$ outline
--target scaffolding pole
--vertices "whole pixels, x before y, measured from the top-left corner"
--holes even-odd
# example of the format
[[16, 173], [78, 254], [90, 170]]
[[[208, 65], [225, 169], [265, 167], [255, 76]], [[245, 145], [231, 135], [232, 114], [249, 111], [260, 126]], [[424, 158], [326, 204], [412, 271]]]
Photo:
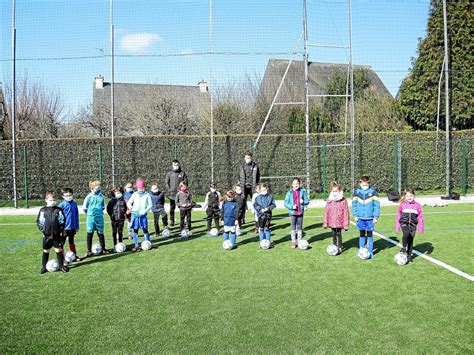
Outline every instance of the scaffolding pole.
[[111, 108], [111, 112], [110, 110], [111, 116], [110, 118], [111, 122], [111, 183], [115, 188], [115, 127], [114, 104], [115, 100], [114, 99], [114, 86], [115, 78], [114, 55], [114, 35], [113, 12], [113, 0], [110, 0], [110, 10], [109, 8], [110, 14], [110, 33], [111, 55], [111, 103], [110, 101]]
[[12, 149], [12, 168], [13, 190], [13, 196], [14, 208], [18, 208], [17, 194], [16, 167], [16, 26], [15, 22], [16, 18], [16, 0], [13, 0], [12, 7], [12, 69], [11, 88], [12, 96], [11, 109], [12, 115], [11, 119]]

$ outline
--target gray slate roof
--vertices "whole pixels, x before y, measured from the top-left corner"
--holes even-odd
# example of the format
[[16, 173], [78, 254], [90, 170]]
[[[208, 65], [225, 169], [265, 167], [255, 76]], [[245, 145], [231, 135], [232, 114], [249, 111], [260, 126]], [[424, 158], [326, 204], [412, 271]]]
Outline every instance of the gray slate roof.
[[[196, 116], [209, 105], [209, 94], [200, 92], [199, 86], [166, 85], [150, 84], [114, 83], [114, 95], [115, 109], [118, 114], [123, 110], [138, 105], [147, 97], [151, 95], [155, 97], [163, 97], [172, 98], [189, 104], [192, 114]], [[102, 89], [97, 89], [94, 83], [93, 94], [93, 100], [94, 112], [101, 107], [110, 108], [111, 83], [105, 81]]]
[[[284, 82], [276, 102], [301, 101], [305, 101], [304, 84], [304, 61], [293, 61]], [[308, 70], [309, 88], [309, 94], [325, 94], [325, 87], [328, 81], [332, 78], [334, 71], [338, 71], [345, 76], [347, 73], [348, 64], [342, 64], [313, 62], [309, 62]], [[261, 86], [260, 93], [272, 100], [288, 65], [289, 61], [285, 60], [272, 59], [268, 62]], [[382, 92], [390, 96], [390, 93], [376, 73], [370, 66], [365, 66], [355, 65], [353, 69], [366, 69], [372, 84]], [[344, 91], [339, 94], [345, 94]]]

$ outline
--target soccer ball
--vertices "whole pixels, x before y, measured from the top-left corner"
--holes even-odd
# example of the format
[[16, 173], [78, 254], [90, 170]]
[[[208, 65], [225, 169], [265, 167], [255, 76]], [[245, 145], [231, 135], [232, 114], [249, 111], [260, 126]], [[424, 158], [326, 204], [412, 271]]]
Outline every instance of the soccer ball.
[[46, 265], [46, 270], [47, 268], [48, 272], [54, 272], [58, 270], [59, 268], [59, 264], [57, 260], [49, 260]]
[[403, 253], [400, 252], [395, 255], [394, 260], [397, 265], [403, 265], [407, 264], [407, 255], [404, 253]]
[[162, 232], [162, 236], [166, 238], [169, 238], [171, 235], [171, 233], [169, 229], [167, 228], [165, 228]]
[[337, 255], [339, 251], [336, 245], [332, 244], [328, 246], [326, 250], [328, 255], [331, 256], [335, 256]]
[[150, 241], [146, 240], [141, 243], [141, 249], [146, 250], [150, 250], [152, 247], [152, 245]]
[[219, 230], [217, 228], [213, 228], [209, 231], [209, 235], [212, 237], [217, 237], [219, 234]]
[[76, 256], [74, 252], [70, 251], [68, 251], [67, 253], [66, 251], [64, 258], [66, 262], [73, 262], [76, 258]]
[[309, 244], [307, 240], [302, 239], [298, 241], [298, 248], [301, 250], [307, 250], [309, 246]]
[[188, 235], [188, 231], [187, 229], [183, 229], [181, 232], [181, 236], [184, 238], [188, 238], [189, 234]]
[[262, 239], [260, 242], [260, 248], [264, 250], [266, 250], [270, 248], [270, 241], [266, 239]]
[[360, 248], [358, 252], [358, 257], [365, 260], [366, 258], [367, 260], [369, 256], [369, 252], [367, 248]]
[[93, 244], [91, 250], [93, 254], [97, 255], [101, 253], [102, 252], [102, 248], [100, 244]]
[[223, 249], [227, 250], [231, 250], [233, 247], [233, 243], [229, 240], [225, 240], [222, 245]]
[[126, 251], [126, 245], [123, 243], [119, 243], [115, 245], [114, 249], [116, 253], [121, 253]]

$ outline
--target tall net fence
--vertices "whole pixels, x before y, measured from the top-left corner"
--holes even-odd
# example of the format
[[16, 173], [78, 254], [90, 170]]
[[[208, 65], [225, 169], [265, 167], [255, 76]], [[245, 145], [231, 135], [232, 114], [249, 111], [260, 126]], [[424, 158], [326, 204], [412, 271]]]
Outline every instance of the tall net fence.
[[[82, 194], [86, 193], [88, 179], [101, 178], [108, 188], [140, 176], [161, 182], [173, 159], [182, 160], [197, 193], [203, 193], [212, 179], [224, 188], [235, 183], [238, 167], [246, 150], [253, 151], [262, 169], [263, 181], [270, 182], [277, 193], [285, 190], [290, 176], [310, 176], [312, 191], [324, 191], [334, 178], [349, 187], [355, 184], [350, 173], [375, 175], [381, 188], [388, 191], [401, 183], [422, 188], [442, 188], [445, 178], [445, 142], [441, 139], [387, 135], [383, 140], [359, 136], [359, 129], [383, 131], [403, 128], [379, 102], [394, 98], [416, 55], [419, 38], [425, 36], [430, 7], [429, 0], [379, 1], [354, 1], [351, 10], [347, 0], [232, 1], [228, 0], [98, 1], [11, 1], [3, 0], [0, 25], [3, 105], [11, 113], [13, 28], [16, 32], [16, 89], [17, 183], [20, 196], [38, 197], [47, 189], [57, 189], [71, 184]], [[472, 137], [453, 139], [452, 164], [452, 186], [470, 185], [472, 163], [462, 159], [472, 153]], [[0, 145], [1, 171], [1, 199], [12, 198], [12, 145], [6, 141]], [[355, 124], [354, 161], [350, 153], [351, 119], [347, 97], [317, 97], [324, 94], [343, 95], [348, 93], [349, 64], [351, 56], [354, 67]], [[305, 144], [305, 24], [307, 31], [308, 56], [308, 93], [316, 96], [308, 99], [310, 149]], [[4, 139], [11, 139], [11, 114], [1, 121]], [[402, 140], [402, 164], [393, 156], [396, 139]], [[112, 114], [114, 118], [114, 160], [111, 147]], [[381, 99], [377, 101], [356, 101], [364, 95]], [[408, 154], [412, 150], [423, 149], [422, 158]], [[306, 148], [310, 153], [310, 171], [306, 171]], [[421, 168], [430, 162], [430, 176]], [[386, 119], [367, 119], [382, 114]], [[255, 145], [260, 129], [264, 135]], [[13, 26], [13, 2], [16, 6]], [[442, 68], [431, 68], [438, 74]]]

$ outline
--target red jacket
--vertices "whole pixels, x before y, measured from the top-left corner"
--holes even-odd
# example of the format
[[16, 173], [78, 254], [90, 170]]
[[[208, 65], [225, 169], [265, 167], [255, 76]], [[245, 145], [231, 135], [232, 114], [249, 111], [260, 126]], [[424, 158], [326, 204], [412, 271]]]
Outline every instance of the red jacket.
[[335, 228], [342, 228], [347, 230], [349, 226], [349, 212], [347, 200], [344, 198], [338, 201], [327, 200], [325, 209], [323, 227], [328, 228], [326, 227]]

